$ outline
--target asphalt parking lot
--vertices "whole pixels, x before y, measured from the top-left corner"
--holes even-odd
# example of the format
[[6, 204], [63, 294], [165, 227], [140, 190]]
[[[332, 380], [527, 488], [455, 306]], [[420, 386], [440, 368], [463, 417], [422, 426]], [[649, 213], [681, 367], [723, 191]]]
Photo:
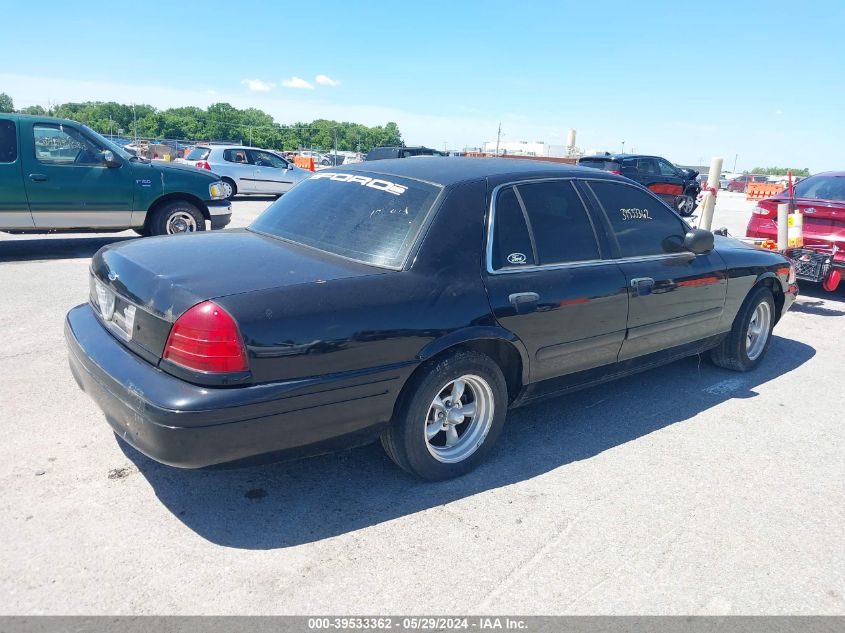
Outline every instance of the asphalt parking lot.
[[[804, 285], [796, 305], [777, 327], [769, 355], [755, 372], [737, 375], [695, 357], [618, 382], [512, 412], [496, 450], [480, 469], [458, 480], [435, 484], [416, 481], [395, 468], [377, 445], [296, 462], [234, 470], [182, 471], [159, 465], [116, 440], [94, 403], [78, 389], [67, 367], [62, 327], [65, 311], [87, 299], [89, 258], [101, 245], [135, 237], [128, 233], [90, 236], [0, 236], [0, 486], [2, 550], [0, 554], [0, 612], [7, 614], [371, 614], [375, 613], [644, 614], [845, 614], [845, 441], [840, 409], [845, 378], [845, 293]], [[713, 223], [742, 235], [753, 203], [722, 192]], [[269, 198], [236, 200], [232, 226], [244, 226], [269, 204]]]

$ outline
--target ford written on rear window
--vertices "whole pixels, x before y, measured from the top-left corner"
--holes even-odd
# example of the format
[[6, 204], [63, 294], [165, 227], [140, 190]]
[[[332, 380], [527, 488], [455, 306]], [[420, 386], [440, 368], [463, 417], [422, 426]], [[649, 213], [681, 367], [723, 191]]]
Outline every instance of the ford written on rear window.
[[392, 268], [401, 267], [441, 189], [434, 185], [396, 176], [384, 177], [374, 173], [349, 172], [337, 173], [322, 171], [296, 186], [265, 211], [249, 228], [257, 231], [364, 263]]

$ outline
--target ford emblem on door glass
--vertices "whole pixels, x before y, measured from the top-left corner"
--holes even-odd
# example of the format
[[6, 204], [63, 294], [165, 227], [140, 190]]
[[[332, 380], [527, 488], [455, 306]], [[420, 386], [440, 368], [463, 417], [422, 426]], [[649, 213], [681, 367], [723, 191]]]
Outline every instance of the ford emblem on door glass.
[[512, 264], [522, 264], [526, 263], [526, 256], [522, 253], [512, 253], [507, 256], [507, 261]]

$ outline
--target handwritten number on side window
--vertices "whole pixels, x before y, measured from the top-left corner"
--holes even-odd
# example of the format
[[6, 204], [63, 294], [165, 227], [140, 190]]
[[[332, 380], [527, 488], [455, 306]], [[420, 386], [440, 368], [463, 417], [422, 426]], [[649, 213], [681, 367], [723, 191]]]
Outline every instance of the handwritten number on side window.
[[651, 217], [648, 209], [630, 208], [626, 209], [620, 209], [622, 220], [650, 220], [654, 219]]

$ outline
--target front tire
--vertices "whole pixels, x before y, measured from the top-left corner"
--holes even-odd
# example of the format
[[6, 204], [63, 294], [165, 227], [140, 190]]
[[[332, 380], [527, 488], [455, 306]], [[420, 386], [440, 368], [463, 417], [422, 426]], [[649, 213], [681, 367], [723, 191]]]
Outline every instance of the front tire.
[[205, 230], [205, 220], [199, 209], [190, 202], [179, 200], [167, 204], [156, 210], [149, 226], [151, 235], [166, 235], [195, 232]]
[[433, 481], [454, 478], [471, 471], [486, 458], [503, 429], [507, 405], [507, 387], [500, 368], [488, 356], [475, 352], [466, 350], [456, 352], [433, 361], [412, 378], [404, 390], [392, 421], [381, 437], [382, 444], [390, 458], [404, 470], [421, 478]]
[[766, 354], [771, 343], [771, 336], [775, 320], [775, 306], [772, 293], [766, 286], [759, 286], [750, 293], [736, 317], [728, 337], [718, 346], [710, 351], [711, 361], [718, 366], [736, 371], [745, 372], [755, 369]]

